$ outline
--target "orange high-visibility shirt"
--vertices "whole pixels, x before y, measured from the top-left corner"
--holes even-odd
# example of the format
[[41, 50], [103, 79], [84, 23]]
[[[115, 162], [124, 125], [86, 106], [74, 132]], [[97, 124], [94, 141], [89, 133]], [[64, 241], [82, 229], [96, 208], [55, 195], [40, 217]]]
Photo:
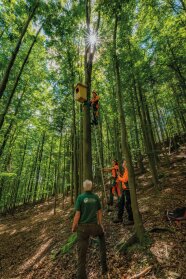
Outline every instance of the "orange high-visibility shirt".
[[123, 176], [119, 176], [118, 178], [120, 182], [121, 180], [122, 184], [122, 188], [125, 190], [128, 189], [125, 184], [126, 183], [128, 182], [128, 170], [129, 169], [125, 168]]
[[100, 97], [98, 95], [94, 98], [95, 97], [91, 98], [90, 102], [93, 104], [99, 101]]
[[119, 169], [119, 167], [116, 163], [112, 168], [112, 177], [116, 178], [117, 177], [117, 173]]

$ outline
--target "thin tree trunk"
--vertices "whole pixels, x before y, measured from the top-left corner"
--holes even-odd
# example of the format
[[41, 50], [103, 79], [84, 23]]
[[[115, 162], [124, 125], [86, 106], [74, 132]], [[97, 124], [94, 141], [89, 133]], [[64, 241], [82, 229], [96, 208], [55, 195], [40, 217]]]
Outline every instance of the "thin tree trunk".
[[49, 160], [47, 174], [46, 185], [45, 189], [46, 187], [47, 194], [47, 198], [49, 197], [52, 192], [50, 194], [50, 189], [49, 182], [50, 184], [49, 180], [50, 182], [51, 168], [52, 157], [53, 149], [53, 144], [54, 138], [52, 137], [51, 145], [50, 150]]
[[27, 62], [34, 45], [36, 41], [38, 36], [41, 29], [42, 28], [40, 28], [37, 33], [32, 43], [24, 60], [17, 77], [15, 81], [13, 89], [12, 89], [10, 94], [8, 98], [8, 101], [5, 107], [4, 111], [1, 115], [0, 122], [0, 129], [1, 129], [4, 122], [4, 120], [9, 108], [13, 97], [16, 91], [16, 89], [17, 87], [22, 74], [25, 66]]
[[141, 102], [141, 108], [140, 106], [138, 96], [136, 96], [136, 99], [138, 111], [141, 123], [141, 125], [143, 133], [144, 141], [146, 149], [146, 151], [148, 158], [150, 169], [152, 174], [152, 178], [154, 186], [157, 187], [158, 185], [158, 176], [155, 162], [154, 161], [154, 157], [152, 149], [151, 143], [148, 137], [148, 129], [147, 131], [148, 124], [146, 120], [146, 118], [143, 107], [142, 100], [141, 90], [139, 89], [138, 91], [140, 96]]
[[133, 116], [135, 131], [136, 144], [137, 154], [137, 160], [140, 170], [141, 173], [144, 173], [145, 169], [143, 163], [143, 157], [141, 153], [140, 145], [140, 141], [138, 129], [136, 114], [135, 102], [134, 100], [137, 93], [136, 82], [135, 83], [134, 73], [133, 76], [133, 87], [132, 94], [130, 94], [131, 98], [132, 107], [133, 111]]
[[8, 81], [10, 73], [11, 70], [14, 64], [16, 58], [19, 51], [20, 45], [21, 47], [22, 40], [27, 30], [28, 26], [34, 15], [36, 10], [37, 9], [39, 5], [39, 1], [36, 1], [36, 2], [33, 9], [26, 22], [21, 33], [20, 37], [14, 50], [11, 57], [4, 74], [4, 76], [1, 82], [0, 87], [0, 99], [1, 99], [6, 88]]
[[45, 140], [45, 134], [46, 134], [44, 130], [42, 137], [41, 145], [38, 158], [38, 163], [36, 173], [36, 180], [35, 184], [34, 191], [33, 201], [35, 202], [37, 198], [37, 192], [39, 181], [40, 171], [42, 159], [43, 153], [44, 144]]
[[71, 205], [75, 204], [74, 203], [74, 190], [75, 186], [74, 181], [74, 133], [72, 130], [71, 141], [71, 181], [70, 186], [71, 184], [70, 191], [70, 195]]
[[15, 120], [15, 118], [17, 115], [22, 102], [23, 96], [25, 93], [25, 89], [24, 89], [19, 100], [17, 105], [15, 111], [13, 119], [11, 119], [10, 123], [7, 128], [3, 136], [3, 141], [0, 147], [0, 156], [2, 155], [7, 142], [13, 126], [14, 126]]
[[63, 150], [64, 150], [63, 163], [63, 171], [62, 186], [62, 208], [64, 208], [64, 190], [66, 182], [66, 158], [68, 153], [67, 150], [68, 146], [67, 145], [67, 135], [65, 135]]
[[53, 185], [54, 192], [53, 190], [54, 198], [54, 215], [56, 215], [56, 211], [57, 201], [57, 164], [55, 165], [54, 178], [54, 187]]
[[21, 177], [24, 164], [25, 158], [27, 148], [27, 144], [28, 140], [27, 138], [24, 146], [23, 157], [22, 155], [21, 165], [17, 176], [17, 180], [14, 188], [14, 196], [13, 207], [13, 211], [15, 211], [15, 208], [17, 200], [18, 193], [19, 187], [21, 181]]

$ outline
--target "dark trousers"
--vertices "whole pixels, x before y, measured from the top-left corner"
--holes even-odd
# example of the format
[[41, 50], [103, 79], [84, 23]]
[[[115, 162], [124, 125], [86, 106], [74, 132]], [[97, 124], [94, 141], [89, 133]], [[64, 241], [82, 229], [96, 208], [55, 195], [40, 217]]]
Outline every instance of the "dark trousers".
[[80, 279], [87, 279], [86, 270], [86, 256], [88, 248], [89, 241], [89, 237], [91, 236], [98, 237], [99, 239], [100, 252], [101, 260], [102, 272], [103, 274], [107, 272], [106, 252], [106, 246], [104, 234], [103, 230], [101, 226], [97, 224], [82, 224], [78, 226], [77, 234], [78, 246], [78, 271], [77, 278]]
[[123, 218], [124, 208], [125, 206], [128, 214], [128, 219], [129, 221], [133, 221], [133, 215], [131, 205], [130, 191], [128, 190], [122, 190], [122, 194], [119, 201], [118, 206], [118, 219], [122, 219]]
[[98, 124], [98, 110], [97, 109], [93, 109], [93, 122], [94, 124]]

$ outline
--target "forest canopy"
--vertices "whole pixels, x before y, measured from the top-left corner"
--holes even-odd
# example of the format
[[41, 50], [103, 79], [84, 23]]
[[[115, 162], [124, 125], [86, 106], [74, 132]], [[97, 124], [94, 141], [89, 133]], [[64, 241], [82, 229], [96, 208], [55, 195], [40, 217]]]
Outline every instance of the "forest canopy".
[[[64, 197], [70, 192], [72, 202], [80, 192], [83, 179], [92, 176], [97, 184], [101, 184], [101, 167], [108, 166], [114, 157], [122, 162], [123, 156], [130, 155], [133, 166], [139, 166], [143, 172], [143, 159], [147, 158], [154, 185], [158, 187], [158, 166], [160, 150], [177, 144], [181, 140], [186, 129], [186, 62], [185, 56], [186, 50], [185, 38], [186, 8], [183, 0], [119, 0], [115, 1], [103, 0], [60, 0], [39, 1], [33, 0], [0, 0], [0, 212], [16, 209], [18, 205], [35, 202], [60, 194]], [[82, 83], [88, 85], [88, 99], [93, 89], [100, 95], [99, 124], [97, 128], [90, 125], [92, 114], [90, 109], [74, 100], [74, 91], [76, 83]]]

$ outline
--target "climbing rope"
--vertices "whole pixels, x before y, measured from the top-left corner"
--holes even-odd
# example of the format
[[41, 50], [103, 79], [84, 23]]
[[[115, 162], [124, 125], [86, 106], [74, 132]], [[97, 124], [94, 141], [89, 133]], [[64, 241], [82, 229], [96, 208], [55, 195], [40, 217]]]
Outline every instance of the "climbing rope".
[[[97, 125], [93, 125], [94, 127], [94, 131], [96, 144], [96, 148], [98, 156], [99, 165], [101, 172], [101, 176], [102, 180], [103, 190], [105, 198], [106, 203], [107, 205], [107, 200], [106, 189], [104, 181], [103, 171], [103, 167], [102, 165], [100, 152], [98, 144], [97, 135], [97, 130], [98, 130], [96, 126]], [[100, 128], [100, 125], [99, 122], [97, 126]]]

